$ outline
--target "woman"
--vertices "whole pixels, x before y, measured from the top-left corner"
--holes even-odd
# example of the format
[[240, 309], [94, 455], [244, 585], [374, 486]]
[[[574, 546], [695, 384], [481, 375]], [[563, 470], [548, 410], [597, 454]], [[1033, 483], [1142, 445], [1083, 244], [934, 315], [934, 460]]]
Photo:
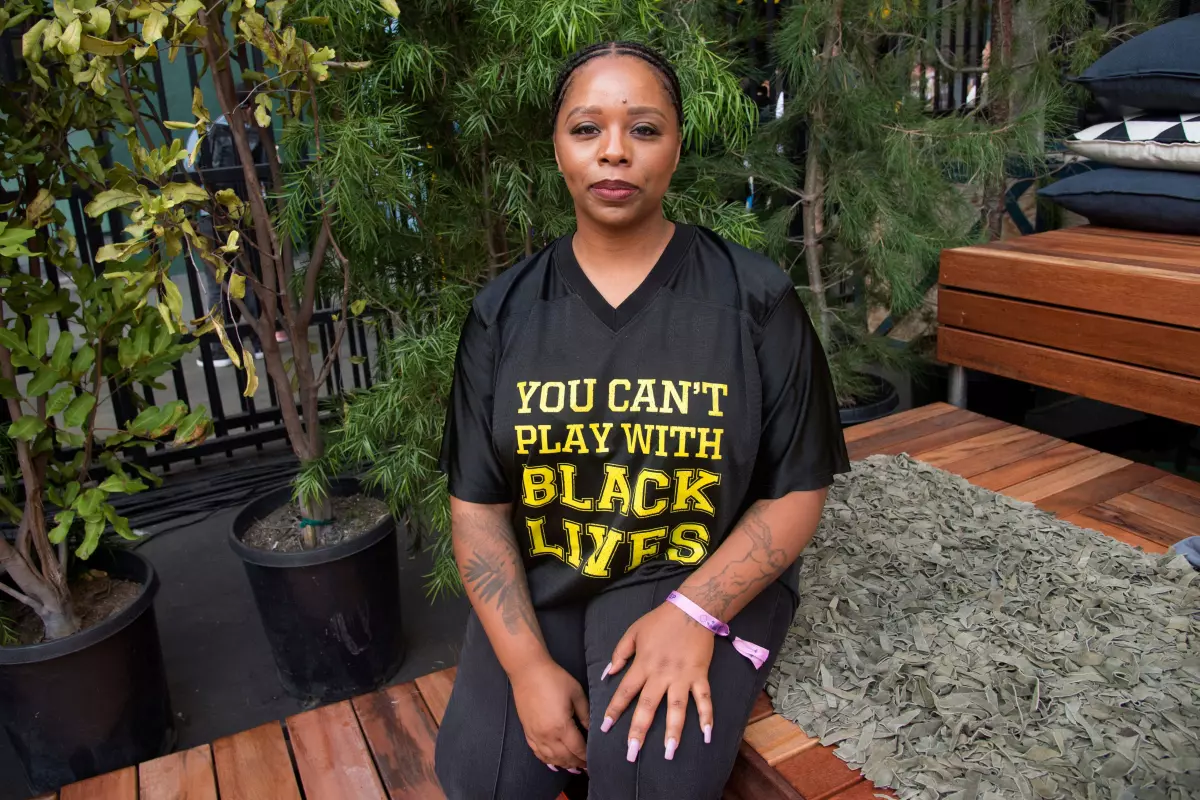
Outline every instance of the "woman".
[[732, 767], [744, 726], [797, 606], [795, 560], [816, 529], [828, 485], [848, 462], [824, 354], [789, 279], [774, 263], [704, 230], [665, 220], [661, 204], [680, 156], [683, 116], [679, 82], [665, 59], [639, 44], [604, 43], [577, 53], [561, 71], [553, 101], [554, 152], [576, 208], [577, 231], [504, 273], [480, 292], [462, 331], [441, 463], [449, 476], [454, 552], [473, 608], [453, 692], [437, 741], [436, 772], [449, 799], [551, 800], [560, 792], [602, 800], [719, 798]]

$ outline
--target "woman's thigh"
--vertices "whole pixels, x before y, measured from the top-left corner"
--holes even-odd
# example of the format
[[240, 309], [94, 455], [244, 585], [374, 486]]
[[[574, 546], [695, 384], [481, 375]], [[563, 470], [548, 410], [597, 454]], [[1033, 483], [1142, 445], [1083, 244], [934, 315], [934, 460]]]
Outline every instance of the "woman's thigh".
[[[563, 771], [553, 772], [534, 756], [528, 745], [514, 705], [508, 677], [498, 661], [475, 612], [470, 614], [454, 686], [438, 735], [435, 756], [435, 771], [448, 800], [550, 800], [563, 790], [571, 776]], [[552, 658], [586, 687], [586, 673], [583, 655], [583, 607], [579, 606], [536, 612]]]
[[757, 671], [748, 659], [737, 653], [728, 640], [717, 640], [709, 675], [714, 717], [712, 742], [705, 745], [693, 699], [689, 704], [685, 726], [674, 760], [665, 760], [665, 703], [660, 706], [635, 764], [626, 761], [628, 732], [633, 709], [626, 711], [607, 734], [599, 732], [604, 713], [620, 681], [620, 674], [601, 683], [600, 676], [621, 636], [633, 622], [665, 601], [667, 595], [685, 579], [681, 576], [612, 590], [593, 599], [586, 610], [585, 639], [591, 720], [587, 751], [590, 780], [589, 800], [718, 800], [732, 770], [743, 732], [755, 700], [762, 690], [794, 614], [795, 600], [790, 591], [776, 582], [764, 590], [730, 624], [735, 634], [771, 650], [771, 660]]

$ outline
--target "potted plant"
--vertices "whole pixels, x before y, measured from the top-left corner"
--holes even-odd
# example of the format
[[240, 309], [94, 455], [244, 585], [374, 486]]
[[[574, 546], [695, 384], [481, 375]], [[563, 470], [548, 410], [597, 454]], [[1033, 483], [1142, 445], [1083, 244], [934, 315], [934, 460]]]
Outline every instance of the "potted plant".
[[[367, 177], [388, 172], [388, 155], [412, 150], [394, 115], [375, 125], [351, 109], [325, 103], [331, 72], [350, 73], [371, 65], [337, 61], [333, 49], [311, 45], [296, 29], [323, 30], [329, 18], [302, 16], [288, 0], [267, 3], [123, 0], [115, 5], [111, 30], [92, 50], [115, 65], [121, 81], [120, 106], [134, 128], [126, 138], [135, 154], [131, 173], [111, 175], [115, 207], [134, 210], [117, 258], [135, 281], [145, 274], [133, 258], [160, 238], [222, 286], [223, 300], [198, 322], [196, 334], [216, 337], [232, 364], [245, 370], [247, 397], [257, 391], [259, 357], [278, 399], [278, 412], [302, 471], [292, 488], [261, 496], [241, 511], [230, 530], [230, 545], [243, 561], [285, 690], [308, 702], [332, 701], [376, 688], [392, 676], [403, 658], [395, 523], [383, 502], [361, 491], [356, 480], [328, 475], [319, 466], [323, 451], [320, 392], [336, 363], [350, 314], [362, 309], [350, 296], [351, 263], [342, 247], [344, 222], [358, 215], [356, 188]], [[189, 120], [159, 120], [141, 96], [151, 84], [147, 64], [161, 53], [170, 58], [181, 52], [198, 56], [215, 87], [217, 105], [210, 108], [197, 88]], [[158, 228], [148, 227], [136, 211], [146, 185], [184, 197], [194, 213], [158, 218]], [[218, 185], [198, 157], [208, 138], [237, 153], [238, 186]], [[332, 318], [333, 340], [327, 355], [314, 362], [308, 329]], [[159, 171], [144, 154], [161, 141], [170, 170]], [[377, 4], [359, 5], [382, 29], [391, 19]], [[171, 131], [195, 136], [200, 145], [187, 150]], [[320, 298], [333, 296], [340, 305], [333, 313], [319, 309]]]
[[[101, 269], [79, 260], [75, 237], [59, 204], [77, 190], [93, 196], [88, 213], [101, 214], [116, 201], [100, 163], [116, 122], [103, 91], [112, 88], [104, 71], [81, 80], [78, 42], [106, 35], [107, 12], [91, 3], [12, 2], [0, 11], [0, 29], [24, 25], [23, 70], [0, 94], [0, 214], [0, 386], [5, 492], [0, 497], [0, 514], [16, 527], [11, 539], [0, 532], [0, 719], [36, 792], [163, 754], [173, 742], [173, 723], [153, 607], [157, 583], [152, 565], [130, 550], [103, 546], [106, 531], [136, 538], [112, 500], [144, 489], [159, 479], [122, 453], [164, 442], [187, 445], [203, 439], [211, 427], [203, 407], [191, 411], [181, 402], [142, 407], [136, 418], [118, 427], [108, 399], [138, 383], [155, 383], [189, 348], [178, 292], [157, 249], [145, 253], [137, 276], [101, 270], [124, 245], [108, 243], [93, 254]], [[139, 210], [162, 217], [181, 212], [180, 200], [167, 191], [139, 193]]]

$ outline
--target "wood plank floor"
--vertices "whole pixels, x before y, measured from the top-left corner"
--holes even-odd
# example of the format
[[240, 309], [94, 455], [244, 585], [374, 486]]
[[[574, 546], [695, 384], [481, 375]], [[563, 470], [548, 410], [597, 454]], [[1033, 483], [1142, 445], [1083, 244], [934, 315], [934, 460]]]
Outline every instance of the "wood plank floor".
[[[140, 800], [163, 800], [377, 800], [435, 800], [443, 797], [433, 772], [433, 742], [452, 688], [455, 670], [448, 669], [350, 701], [327, 706], [163, 758], [64, 788], [57, 800]], [[960, 475], [978, 485], [1032, 502], [1049, 512], [1151, 552], [1162, 552], [1179, 538], [1200, 533], [1200, 485], [1161, 471], [939, 403], [846, 430], [852, 457], [904, 453]], [[825, 747], [773, 711], [765, 694], [754, 707], [737, 764], [725, 794], [726, 800], [862, 800], [890, 794], [875, 788]]]

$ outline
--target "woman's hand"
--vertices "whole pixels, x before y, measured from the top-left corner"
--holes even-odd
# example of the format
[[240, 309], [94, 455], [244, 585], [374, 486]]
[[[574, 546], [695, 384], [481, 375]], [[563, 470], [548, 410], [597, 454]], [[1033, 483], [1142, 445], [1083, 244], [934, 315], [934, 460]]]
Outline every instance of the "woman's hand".
[[705, 742], [711, 739], [713, 716], [708, 675], [714, 647], [714, 635], [673, 605], [663, 604], [639, 619], [630, 627], [615, 648], [606, 676], [620, 672], [633, 659], [607, 709], [601, 730], [606, 733], [633, 701], [638, 698], [630, 728], [627, 759], [635, 761], [659, 706], [665, 696], [667, 704], [664, 758], [671, 761], [682, 735], [690, 695], [694, 697]]
[[515, 704], [528, 744], [537, 758], [553, 769], [561, 767], [575, 773], [586, 766], [586, 745], [576, 720], [586, 729], [588, 725], [589, 713], [587, 699], [582, 687], [571, 675], [556, 663], [548, 658], [529, 668], [521, 669], [518, 675], [509, 675]]

